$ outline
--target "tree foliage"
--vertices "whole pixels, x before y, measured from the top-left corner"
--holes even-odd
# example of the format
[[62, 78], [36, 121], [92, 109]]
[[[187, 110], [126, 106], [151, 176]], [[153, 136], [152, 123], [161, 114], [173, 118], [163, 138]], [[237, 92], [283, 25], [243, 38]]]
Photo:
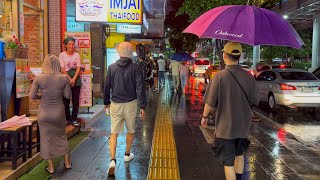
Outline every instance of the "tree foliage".
[[262, 46], [261, 49], [261, 57], [266, 60], [270, 62], [274, 58], [285, 58], [304, 59], [309, 59], [310, 56], [311, 58], [312, 44], [312, 40], [311, 42], [312, 34], [312, 30], [310, 29], [311, 30], [299, 31], [298, 32], [300, 35], [305, 44], [301, 49], [295, 49], [286, 47], [268, 46]]
[[177, 0], [173, 1], [169, 1], [170, 4], [173, 10], [169, 12], [167, 16], [166, 17], [165, 23], [166, 27], [166, 36], [169, 37], [169, 41], [171, 48], [172, 48], [177, 52], [189, 52], [189, 53], [193, 52], [196, 47], [196, 43], [199, 39], [196, 35], [190, 34], [182, 33], [185, 28], [190, 24], [188, 21], [189, 17], [187, 14], [177, 15], [176, 15], [179, 8], [182, 6], [183, 0]]

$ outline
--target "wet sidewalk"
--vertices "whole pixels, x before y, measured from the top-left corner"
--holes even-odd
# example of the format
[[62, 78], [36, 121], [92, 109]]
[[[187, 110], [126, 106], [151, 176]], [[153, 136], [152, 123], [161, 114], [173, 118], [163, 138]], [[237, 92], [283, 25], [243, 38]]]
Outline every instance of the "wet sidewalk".
[[[215, 179], [225, 179], [222, 165], [213, 155], [211, 151], [211, 144], [214, 131], [214, 127], [208, 128], [199, 128], [203, 107], [201, 91], [203, 88], [203, 84], [198, 82], [196, 78], [189, 79], [189, 88], [186, 94], [173, 93], [173, 91], [167, 83], [166, 89], [162, 90], [160, 94], [154, 92], [148, 91], [148, 106], [146, 110], [146, 118], [143, 122], [137, 117], [137, 126], [132, 151], [135, 155], [134, 160], [126, 164], [123, 160], [125, 149], [125, 134], [119, 134], [116, 158], [117, 158], [116, 177], [107, 177], [107, 171], [110, 159], [109, 152], [110, 118], [103, 114], [86, 125], [86, 128], [93, 130], [90, 134], [71, 154], [73, 169], [68, 171], [64, 170], [62, 162], [51, 179], [133, 179], [137, 180], [146, 179], [157, 176], [150, 176], [150, 168], [153, 164], [150, 160], [154, 154], [154, 128], [159, 119], [159, 109], [163, 109], [163, 106], [168, 106], [171, 114], [179, 173], [179, 177], [184, 180], [202, 179], [206, 180]], [[261, 122], [253, 123], [250, 136], [251, 144], [249, 149], [245, 156], [245, 171], [243, 179], [248, 179], [267, 180], [272, 179], [279, 180], [286, 179], [290, 180], [301, 179], [320, 179], [320, 150], [305, 146], [290, 134], [282, 131], [280, 127], [267, 120], [262, 120]], [[164, 179], [169, 176], [161, 171], [157, 179]]]

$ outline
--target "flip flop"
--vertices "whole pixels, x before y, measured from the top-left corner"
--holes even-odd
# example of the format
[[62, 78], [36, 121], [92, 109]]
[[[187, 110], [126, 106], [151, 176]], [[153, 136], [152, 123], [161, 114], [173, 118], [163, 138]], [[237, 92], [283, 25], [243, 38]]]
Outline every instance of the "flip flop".
[[45, 169], [49, 174], [53, 174], [54, 172], [53, 170], [52, 173], [49, 169], [48, 165]]
[[72, 169], [72, 163], [70, 161], [70, 166], [71, 167], [67, 168], [65, 162], [64, 165], [65, 169], [68, 170]]

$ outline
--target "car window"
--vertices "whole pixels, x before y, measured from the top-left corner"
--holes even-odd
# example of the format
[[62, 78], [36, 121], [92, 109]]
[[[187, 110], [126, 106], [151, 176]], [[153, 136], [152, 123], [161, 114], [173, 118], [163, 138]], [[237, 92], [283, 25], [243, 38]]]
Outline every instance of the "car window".
[[266, 78], [267, 81], [274, 81], [277, 77], [277, 76], [274, 72], [270, 71], [268, 71]]
[[197, 60], [196, 62], [195, 60], [195, 65], [209, 65], [209, 61], [207, 60]]
[[280, 72], [281, 77], [286, 80], [317, 80], [317, 78], [310, 73], [308, 72]]
[[315, 76], [320, 79], [320, 68], [318, 68], [314, 73]]
[[256, 79], [256, 80], [261, 81], [265, 81], [268, 74], [268, 72], [262, 72]]
[[260, 72], [261, 71], [269, 70], [270, 68], [270, 66], [263, 66], [260, 68]]

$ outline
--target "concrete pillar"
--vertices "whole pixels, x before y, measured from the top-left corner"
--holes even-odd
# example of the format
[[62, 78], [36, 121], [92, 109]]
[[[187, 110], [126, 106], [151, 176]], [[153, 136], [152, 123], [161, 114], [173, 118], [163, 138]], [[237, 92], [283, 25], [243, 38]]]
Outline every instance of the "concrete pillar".
[[260, 45], [256, 45], [258, 46], [254, 46], [253, 49], [253, 64], [251, 68], [252, 70], [256, 70], [256, 66], [260, 61]]
[[316, 15], [318, 16], [315, 16], [313, 24], [313, 30], [312, 47], [312, 64], [311, 69], [308, 70], [311, 71], [312, 71], [316, 69], [319, 65], [319, 39], [320, 25], [319, 23], [320, 19], [320, 15]]

